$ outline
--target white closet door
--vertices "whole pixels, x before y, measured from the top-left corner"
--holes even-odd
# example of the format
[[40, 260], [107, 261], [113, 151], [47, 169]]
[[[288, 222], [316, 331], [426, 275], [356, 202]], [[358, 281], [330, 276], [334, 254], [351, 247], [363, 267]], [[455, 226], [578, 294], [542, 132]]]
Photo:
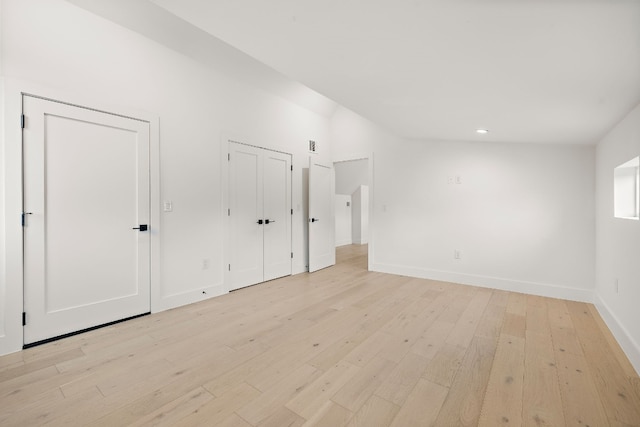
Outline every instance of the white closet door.
[[335, 211], [334, 206], [335, 184], [333, 165], [317, 162], [311, 157], [309, 171], [309, 271], [313, 272], [335, 264]]
[[23, 111], [26, 117], [26, 126], [23, 132], [24, 197], [24, 305], [26, 316], [24, 343], [29, 344], [140, 314], [150, 312], [150, 231], [133, 229], [142, 225], [149, 226], [150, 193], [149, 188], [149, 123], [29, 96], [23, 96]]
[[230, 158], [229, 165], [229, 195], [231, 238], [230, 273], [231, 283], [230, 290], [236, 289], [262, 282], [264, 273], [263, 220], [263, 169], [262, 152], [258, 148], [236, 143], [230, 142], [229, 147]]
[[270, 280], [291, 274], [292, 263], [291, 254], [291, 155], [264, 150], [264, 173], [263, 177], [264, 199], [264, 280]]
[[229, 142], [229, 195], [230, 253], [229, 274], [230, 280], [229, 289], [233, 290], [291, 274], [291, 155], [233, 142]]

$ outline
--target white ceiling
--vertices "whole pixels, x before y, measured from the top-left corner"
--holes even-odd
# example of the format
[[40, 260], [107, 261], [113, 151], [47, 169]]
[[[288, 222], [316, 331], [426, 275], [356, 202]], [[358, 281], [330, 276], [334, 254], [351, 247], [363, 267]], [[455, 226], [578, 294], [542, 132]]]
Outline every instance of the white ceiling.
[[[158, 6], [267, 65], [401, 136], [419, 139], [594, 144], [640, 101], [640, 1], [636, 0], [149, 0]], [[488, 128], [491, 132], [485, 136], [475, 134], [475, 128]]]

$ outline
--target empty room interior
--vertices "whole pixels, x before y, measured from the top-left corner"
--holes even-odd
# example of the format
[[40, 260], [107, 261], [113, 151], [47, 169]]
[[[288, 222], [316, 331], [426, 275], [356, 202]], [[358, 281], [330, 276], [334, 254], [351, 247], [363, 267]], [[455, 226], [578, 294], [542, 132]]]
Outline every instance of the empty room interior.
[[93, 425], [330, 426], [640, 426], [640, 2], [633, 0], [222, 1], [182, 0], [0, 0], [0, 426]]

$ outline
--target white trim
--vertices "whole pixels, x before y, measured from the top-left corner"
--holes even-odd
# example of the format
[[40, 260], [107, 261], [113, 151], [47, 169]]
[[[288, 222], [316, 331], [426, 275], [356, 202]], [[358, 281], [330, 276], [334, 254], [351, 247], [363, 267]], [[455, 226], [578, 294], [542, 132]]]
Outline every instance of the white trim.
[[601, 298], [596, 291], [594, 294], [594, 305], [600, 314], [609, 329], [634, 368], [636, 373], [640, 375], [640, 346], [631, 336], [626, 329]]
[[360, 152], [343, 154], [336, 157], [333, 161], [334, 164], [341, 162], [360, 160], [368, 160], [368, 175], [369, 201], [368, 246], [368, 264], [367, 269], [370, 271], [374, 271], [375, 257], [375, 216], [374, 201], [375, 197], [374, 166], [374, 151], [369, 152]]
[[591, 303], [593, 299], [593, 292], [588, 290], [541, 283], [532, 282], [485, 276], [445, 271], [416, 268], [412, 267], [378, 263], [373, 266], [373, 271], [419, 278], [456, 283], [467, 285], [501, 290], [548, 297]]

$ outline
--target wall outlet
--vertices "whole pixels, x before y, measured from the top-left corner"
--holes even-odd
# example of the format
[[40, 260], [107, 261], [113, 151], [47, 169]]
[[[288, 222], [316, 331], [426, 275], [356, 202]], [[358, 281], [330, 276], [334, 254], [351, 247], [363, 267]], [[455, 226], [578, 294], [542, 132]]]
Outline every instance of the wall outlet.
[[210, 265], [210, 259], [206, 258], [202, 260], [202, 269], [204, 270], [209, 269]]
[[164, 201], [163, 204], [163, 208], [164, 212], [172, 212], [172, 201]]
[[454, 184], [454, 177], [452, 176], [448, 176], [447, 181], [448, 184]]
[[454, 254], [453, 255], [454, 259], [459, 260], [461, 259], [461, 252], [458, 250], [454, 250]]
[[462, 184], [462, 177], [458, 175], [459, 176], [455, 176], [455, 184]]

